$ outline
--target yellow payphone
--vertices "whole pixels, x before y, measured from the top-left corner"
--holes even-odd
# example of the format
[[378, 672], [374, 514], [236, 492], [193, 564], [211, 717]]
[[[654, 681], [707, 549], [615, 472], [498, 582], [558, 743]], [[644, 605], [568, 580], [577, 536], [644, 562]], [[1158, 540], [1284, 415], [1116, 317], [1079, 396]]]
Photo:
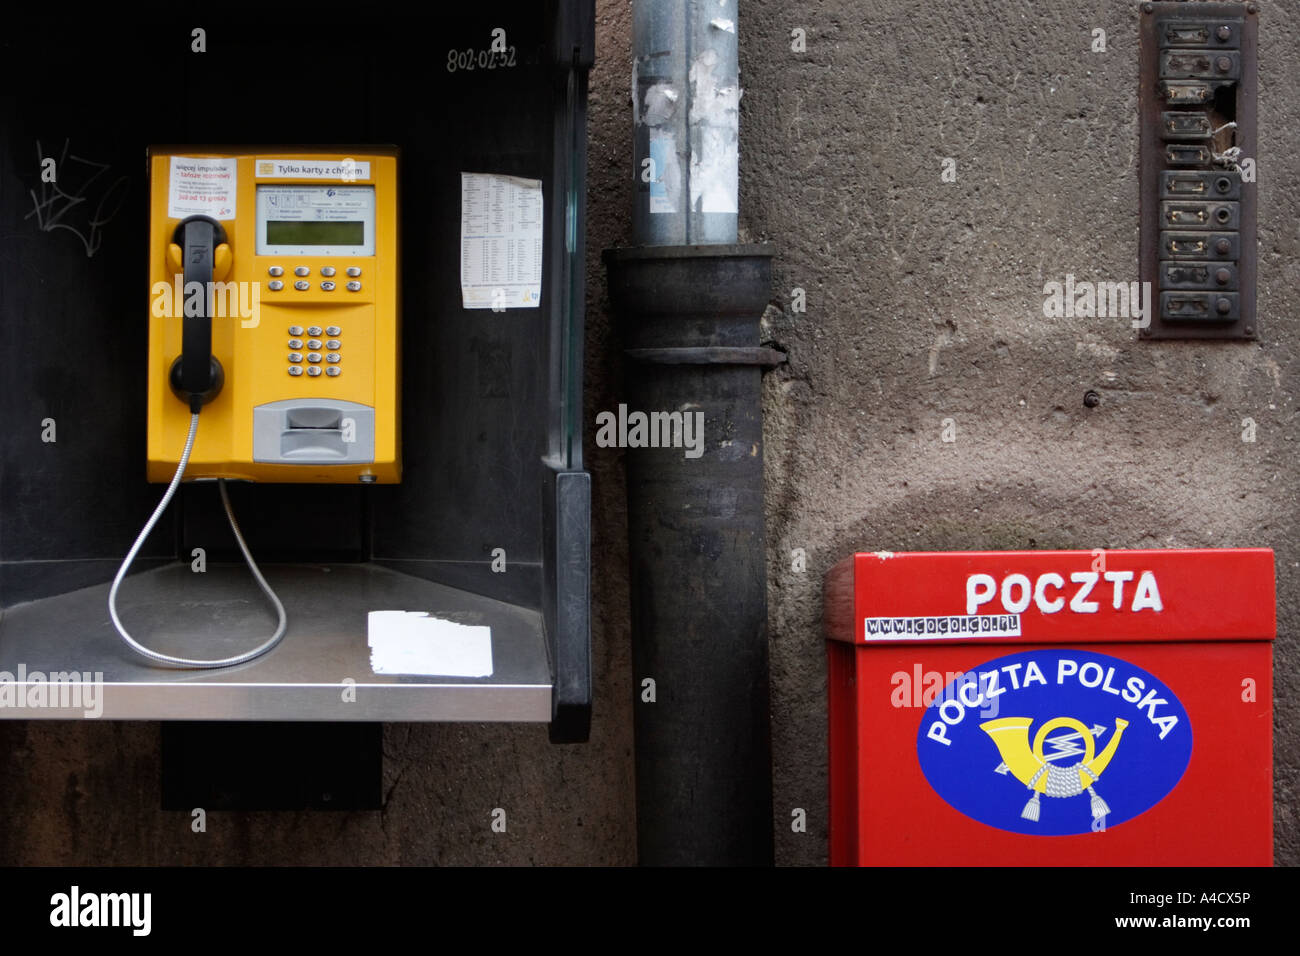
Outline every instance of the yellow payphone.
[[[191, 667], [228, 666], [255, 658], [276, 644], [285, 631], [285, 611], [254, 563], [230, 508], [224, 479], [305, 483], [334, 482], [397, 483], [400, 479], [398, 173], [396, 148], [208, 147], [150, 148], [149, 343], [147, 478], [172, 483], [128, 554], [110, 590], [109, 611], [119, 633], [132, 648], [156, 662]], [[132, 639], [118, 617], [115, 596], [130, 565], [183, 479], [217, 479], [232, 531], [255, 578], [276, 608], [281, 622], [273, 638], [249, 653], [219, 660], [201, 660], [156, 653]]]
[[283, 149], [200, 150], [180, 147], [150, 149], [151, 200], [148, 475], [153, 482], [169, 480], [184, 446], [194, 394], [202, 398], [203, 420], [186, 469], [190, 477], [221, 477], [280, 482], [399, 481], [397, 152]]

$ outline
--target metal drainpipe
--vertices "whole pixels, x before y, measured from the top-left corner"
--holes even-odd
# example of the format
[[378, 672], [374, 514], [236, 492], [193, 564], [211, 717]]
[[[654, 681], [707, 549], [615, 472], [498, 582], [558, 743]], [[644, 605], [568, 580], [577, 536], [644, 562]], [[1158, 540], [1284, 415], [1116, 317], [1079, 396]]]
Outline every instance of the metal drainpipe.
[[[761, 371], [784, 360], [783, 354], [759, 346], [759, 320], [769, 298], [772, 251], [766, 246], [737, 245], [738, 80], [735, 1], [637, 0], [634, 7], [633, 68], [636, 192], [633, 247], [605, 250], [610, 297], [627, 345], [627, 434], [617, 417], [626, 452], [635, 708], [638, 855], [641, 865], [771, 865], [773, 858], [761, 398]], [[638, 412], [681, 413], [683, 426], [678, 447], [639, 447], [633, 415]], [[694, 426], [703, 421], [701, 445]]]

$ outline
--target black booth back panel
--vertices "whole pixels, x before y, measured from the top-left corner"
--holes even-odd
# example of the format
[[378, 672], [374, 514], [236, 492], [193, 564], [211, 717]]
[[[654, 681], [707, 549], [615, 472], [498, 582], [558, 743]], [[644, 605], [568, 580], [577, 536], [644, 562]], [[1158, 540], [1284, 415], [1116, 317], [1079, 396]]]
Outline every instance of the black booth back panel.
[[[163, 491], [144, 482], [147, 333], [147, 189], [144, 148], [151, 143], [396, 144], [402, 149], [403, 484], [396, 486], [233, 485], [232, 499], [255, 554], [270, 560], [414, 559], [458, 565], [488, 562], [493, 547], [505, 547], [511, 563], [535, 563], [540, 557], [542, 471], [547, 415], [548, 321], [556, 291], [543, 283], [542, 309], [501, 312], [462, 310], [459, 285], [459, 200], [461, 171], [502, 173], [543, 179], [548, 218], [564, 207], [552, 193], [553, 80], [545, 61], [543, 4], [519, 3], [426, 22], [386, 19], [327, 26], [300, 14], [276, 24], [264, 17], [240, 26], [204, 16], [208, 53], [190, 53], [190, 22], [159, 27], [146, 17], [109, 31], [74, 20], [50, 26], [10, 24], [0, 42], [0, 427], [0, 607], [108, 579]], [[144, 559], [171, 559], [201, 545], [216, 560], [234, 555], [214, 487], [187, 485], [143, 552]], [[468, 72], [446, 70], [448, 49], [485, 48], [499, 25], [516, 51], [516, 68]], [[58, 188], [40, 183], [40, 155], [59, 159]], [[42, 442], [42, 420], [55, 419], [57, 442]]]

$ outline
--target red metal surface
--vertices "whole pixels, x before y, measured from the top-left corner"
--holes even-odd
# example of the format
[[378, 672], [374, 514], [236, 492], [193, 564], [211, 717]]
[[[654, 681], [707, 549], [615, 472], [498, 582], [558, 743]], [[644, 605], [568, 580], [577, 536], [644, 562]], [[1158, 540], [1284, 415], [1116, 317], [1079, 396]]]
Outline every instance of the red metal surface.
[[[1266, 549], [1148, 550], [923, 553], [859, 553], [841, 562], [828, 574], [826, 619], [830, 638], [858, 643], [877, 643], [891, 639], [883, 634], [869, 639], [863, 626], [866, 617], [998, 615], [1006, 612], [1001, 587], [1008, 577], [1021, 574], [1030, 584], [1029, 604], [1019, 612], [1024, 643], [1145, 641], [1272, 640], [1276, 630], [1273, 553]], [[997, 592], [971, 610], [967, 591], [978, 574], [993, 578]], [[1042, 604], [1059, 610], [1045, 611], [1033, 594], [1041, 577], [1057, 575], [1042, 584]], [[931, 643], [971, 640], [969, 636], [950, 639], [932, 635], [919, 639]], [[1146, 573], [1158, 593], [1137, 591]], [[1009, 588], [1013, 609], [1022, 595], [1020, 587]], [[1161, 610], [1145, 606], [1158, 594]], [[1107, 580], [1130, 573], [1131, 580]], [[1120, 608], [1113, 606], [1118, 584]], [[977, 600], [984, 589], [973, 586]], [[845, 600], [851, 594], [852, 612]]]
[[[853, 555], [827, 574], [826, 613], [829, 658], [831, 863], [837, 865], [1270, 865], [1272, 861], [1272, 639], [1275, 633], [1273, 552], [1254, 550], [1043, 552]], [[1181, 701], [1195, 730], [1190, 761], [1178, 785], [1146, 812], [1104, 832], [1060, 836], [1024, 835], [981, 823], [951, 806], [928, 782], [917, 757], [917, 734], [926, 708], [920, 698], [900, 703], [898, 675], [965, 673], [998, 656], [1066, 644], [1121, 658], [1159, 678]], [[1031, 599], [1019, 615], [1020, 638], [865, 636], [864, 618], [966, 617], [968, 578], [986, 573], [999, 582], [997, 596], [975, 608], [977, 615], [1002, 614], [1000, 581], [1021, 573], [1033, 584], [1042, 575], [1059, 574], [1066, 583], [1063, 608], [1047, 614]], [[1099, 605], [1092, 611], [1068, 610], [1075, 586], [1070, 574], [1089, 572], [1103, 555], [1107, 572], [1134, 572], [1116, 609], [1112, 583], [1100, 577], [1090, 596]], [[1133, 607], [1134, 586], [1144, 570], [1155, 576], [1161, 608]], [[1063, 595], [1049, 585], [1042, 598], [1050, 606]], [[1019, 606], [1019, 587], [1011, 586], [1012, 605]]]
[[856, 649], [843, 644], [828, 643], [829, 731], [829, 771], [831, 820], [830, 825], [831, 834], [830, 861], [833, 866], [850, 865], [858, 862], [858, 734], [858, 697], [856, 689]]

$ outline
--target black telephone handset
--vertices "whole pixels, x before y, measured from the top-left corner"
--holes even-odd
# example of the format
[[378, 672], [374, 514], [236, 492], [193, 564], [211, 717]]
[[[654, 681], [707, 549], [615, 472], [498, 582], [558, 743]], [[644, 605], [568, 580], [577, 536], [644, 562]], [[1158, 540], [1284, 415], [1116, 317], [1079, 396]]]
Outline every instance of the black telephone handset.
[[251, 554], [231, 508], [223, 477], [218, 479], [219, 492], [233, 535], [253, 576], [277, 612], [277, 626], [272, 636], [251, 651], [219, 659], [181, 657], [152, 650], [130, 635], [117, 612], [117, 594], [128, 569], [174, 495], [182, 479], [196, 437], [201, 407], [216, 398], [224, 383], [224, 370], [212, 351], [212, 310], [215, 297], [212, 284], [220, 257], [223, 271], [230, 263], [230, 251], [224, 226], [207, 216], [195, 215], [182, 220], [174, 230], [169, 257], [182, 263], [184, 299], [181, 355], [172, 362], [168, 376], [172, 392], [190, 408], [191, 420], [186, 445], [167, 491], [128, 553], [110, 588], [108, 606], [113, 624], [124, 641], [139, 654], [155, 662], [173, 666], [205, 669], [231, 666], [253, 660], [275, 647], [287, 631], [287, 617], [283, 604], [266, 581]]
[[[172, 390], [195, 414], [219, 393], [224, 383], [224, 370], [212, 352], [211, 317], [210, 310], [213, 297], [210, 293], [217, 247], [228, 242], [225, 230], [218, 221], [205, 216], [191, 216], [178, 223], [172, 240], [181, 247], [186, 308], [183, 320], [182, 353], [171, 366], [169, 379]], [[198, 283], [203, 295], [198, 296], [197, 314], [191, 314], [189, 290], [195, 287], [190, 283]]]

